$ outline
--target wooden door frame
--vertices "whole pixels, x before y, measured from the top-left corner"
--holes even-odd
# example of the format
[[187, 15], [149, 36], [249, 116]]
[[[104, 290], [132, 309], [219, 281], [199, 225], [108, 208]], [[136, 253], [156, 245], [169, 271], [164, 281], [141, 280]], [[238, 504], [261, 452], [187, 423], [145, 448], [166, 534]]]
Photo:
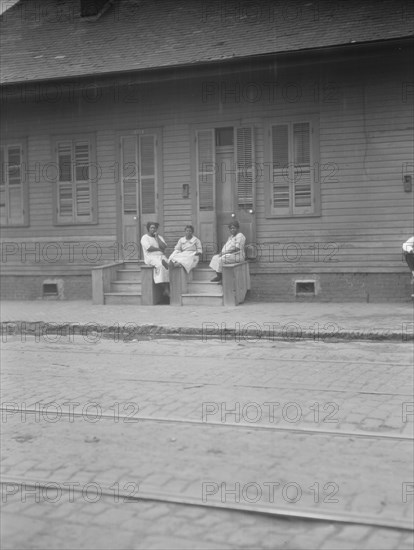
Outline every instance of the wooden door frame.
[[[119, 249], [122, 249], [123, 241], [123, 221], [122, 198], [123, 191], [122, 187], [121, 166], [122, 159], [121, 152], [121, 137], [136, 136], [138, 141], [139, 136], [148, 134], [156, 136], [155, 181], [156, 189], [155, 204], [156, 212], [154, 216], [161, 225], [163, 225], [164, 213], [163, 203], [164, 191], [163, 164], [163, 139], [162, 127], [150, 127], [148, 128], [128, 128], [115, 131], [115, 157], [114, 175], [116, 195], [116, 236]], [[144, 232], [141, 226], [141, 212], [136, 213], [138, 217], [137, 232], [139, 253], [141, 257], [140, 239]], [[140, 187], [136, 193], [141, 193]]]
[[[258, 126], [263, 129], [264, 125], [264, 120], [255, 118], [248, 120], [237, 119], [233, 119], [225, 121], [221, 120], [216, 122], [212, 121], [207, 123], [190, 124], [190, 149], [191, 175], [192, 187], [191, 191], [192, 201], [192, 209], [194, 213], [194, 225], [197, 231], [199, 226], [198, 191], [197, 156], [197, 132], [204, 130], [212, 130], [217, 131], [215, 129], [232, 127], [235, 133], [236, 128], [245, 127], [251, 127], [253, 132], [254, 162], [256, 162], [256, 152], [257, 142], [256, 135]], [[257, 209], [257, 181], [254, 185], [254, 215], [256, 215]], [[233, 151], [234, 159], [236, 156], [236, 144], [234, 141], [233, 146]], [[257, 218], [255, 217], [255, 222], [254, 234], [256, 235]], [[237, 190], [236, 193], [236, 216], [238, 211], [237, 198]], [[214, 180], [215, 194], [216, 188], [216, 177]], [[216, 150], [215, 141], [214, 143], [214, 151]], [[215, 212], [217, 206], [214, 204]]]

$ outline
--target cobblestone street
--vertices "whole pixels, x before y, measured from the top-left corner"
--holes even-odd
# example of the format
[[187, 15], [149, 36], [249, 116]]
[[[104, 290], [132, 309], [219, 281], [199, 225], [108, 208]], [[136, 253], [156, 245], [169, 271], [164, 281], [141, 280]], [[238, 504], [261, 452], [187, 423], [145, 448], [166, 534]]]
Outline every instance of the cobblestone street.
[[255, 342], [147, 340], [124, 342], [102, 339], [95, 344], [79, 336], [66, 341], [12, 335], [4, 339], [2, 377], [2, 493], [3, 515], [2, 541], [4, 549], [31, 548], [288, 548], [411, 549], [413, 504], [413, 415], [411, 345], [406, 343]]

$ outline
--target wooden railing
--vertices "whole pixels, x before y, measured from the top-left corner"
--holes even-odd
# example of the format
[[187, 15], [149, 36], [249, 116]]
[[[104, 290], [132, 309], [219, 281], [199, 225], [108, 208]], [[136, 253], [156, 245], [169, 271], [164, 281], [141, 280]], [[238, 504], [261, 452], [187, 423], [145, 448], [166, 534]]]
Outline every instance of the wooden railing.
[[169, 271], [170, 287], [170, 305], [178, 306], [182, 306], [182, 295], [186, 293], [187, 291], [188, 276], [185, 270], [181, 265], [176, 267], [170, 267]]
[[[223, 306], [234, 306], [243, 302], [248, 290], [250, 290], [250, 280], [249, 263], [246, 261], [234, 264], [223, 264], [223, 276], [222, 280], [223, 296]], [[182, 295], [187, 292], [188, 276], [183, 267], [176, 267], [169, 270], [170, 280], [170, 305], [178, 306], [182, 306]]]
[[111, 281], [114, 281], [116, 278], [116, 272], [123, 263], [124, 262], [116, 262], [114, 263], [108, 264], [92, 268], [92, 300], [93, 304], [101, 305], [104, 304], [104, 296], [105, 292], [109, 292], [110, 290]]
[[249, 264], [246, 260], [242, 262], [233, 264], [227, 264], [223, 263], [223, 274], [222, 278], [223, 290], [223, 302], [225, 306], [234, 306], [243, 302], [248, 290], [250, 290], [250, 279]]
[[[250, 288], [250, 281], [249, 264], [246, 260], [242, 262], [233, 264], [223, 264], [223, 276], [222, 280], [223, 290], [223, 302], [224, 306], [234, 306], [243, 302], [247, 292]], [[110, 292], [111, 282], [116, 280], [116, 272], [123, 264], [123, 262], [115, 262], [115, 263], [103, 265], [98, 267], [92, 268], [92, 298], [93, 304], [104, 304], [105, 297], [104, 296], [106, 292]], [[141, 305], [154, 305], [160, 303], [162, 296], [162, 290], [161, 285], [155, 285], [153, 277], [153, 266], [141, 265]], [[182, 306], [182, 295], [187, 292], [188, 276], [183, 267], [177, 267], [169, 269], [170, 281], [170, 305]]]
[[[116, 280], [117, 276], [117, 270], [123, 266], [124, 262], [117, 262], [92, 268], [92, 303], [98, 305], [103, 305], [105, 302], [105, 293], [110, 292], [111, 286], [111, 282]], [[141, 305], [154, 305], [159, 303], [161, 299], [162, 293], [160, 286], [155, 284], [153, 278], [153, 266], [141, 265]]]
[[153, 272], [154, 267], [147, 265], [141, 265], [141, 305], [154, 305], [159, 303], [162, 296], [162, 292], [161, 285], [157, 285], [154, 283]]

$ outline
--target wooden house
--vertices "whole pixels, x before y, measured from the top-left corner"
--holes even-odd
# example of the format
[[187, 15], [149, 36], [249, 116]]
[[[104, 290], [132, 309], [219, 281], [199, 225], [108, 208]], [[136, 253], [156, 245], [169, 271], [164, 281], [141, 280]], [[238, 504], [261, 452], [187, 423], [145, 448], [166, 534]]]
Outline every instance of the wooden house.
[[92, 270], [98, 266], [140, 259], [140, 239], [148, 221], [156, 220], [171, 252], [186, 224], [192, 223], [204, 246], [205, 262], [227, 238], [227, 223], [237, 217], [247, 238], [252, 301], [406, 301], [410, 299], [410, 274], [401, 254], [401, 245], [413, 232], [413, 3], [407, 0], [298, 0], [288, 1], [200, 0], [36, 1], [20, 0], [2, 14], [1, 31], [2, 180], [1, 185], [2, 298], [12, 299], [83, 299], [92, 297]]

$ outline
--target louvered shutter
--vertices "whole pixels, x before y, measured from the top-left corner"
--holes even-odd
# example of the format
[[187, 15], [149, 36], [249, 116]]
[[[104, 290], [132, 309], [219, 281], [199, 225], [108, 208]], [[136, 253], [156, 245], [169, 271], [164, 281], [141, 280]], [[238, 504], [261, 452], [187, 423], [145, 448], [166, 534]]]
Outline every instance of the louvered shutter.
[[139, 169], [137, 159], [137, 136], [127, 136], [125, 137], [121, 137], [121, 174], [122, 188], [123, 206], [122, 206], [124, 214], [129, 214], [136, 215], [138, 211], [138, 198], [137, 194]]
[[5, 170], [6, 172], [5, 159], [5, 152], [2, 146], [0, 149], [0, 224], [7, 224], [6, 197], [6, 175]]
[[57, 145], [58, 169], [58, 190], [57, 221], [61, 223], [90, 223], [93, 219], [92, 192], [92, 186], [90, 170], [91, 166], [91, 146], [89, 140], [59, 141]]
[[236, 168], [237, 196], [238, 208], [246, 210], [253, 208], [254, 200], [254, 152], [253, 127], [239, 127], [235, 129], [236, 157]]
[[271, 152], [272, 158], [272, 210], [277, 214], [289, 214], [290, 210], [289, 166], [289, 128], [288, 124], [280, 124], [272, 127], [272, 134], [271, 138], [272, 148]]
[[74, 168], [75, 182], [75, 221], [82, 223], [92, 221], [92, 192], [90, 178], [90, 149], [89, 142], [76, 142], [74, 146], [74, 152], [75, 164]]
[[312, 207], [312, 183], [311, 160], [311, 149], [310, 145], [311, 135], [310, 122], [293, 123], [293, 213], [307, 213], [311, 211]]
[[72, 221], [74, 213], [73, 196], [72, 169], [72, 142], [62, 142], [58, 144], [57, 152], [58, 158], [58, 221]]
[[197, 178], [198, 186], [199, 208], [200, 211], [213, 211], [215, 198], [214, 195], [215, 159], [214, 146], [214, 131], [212, 130], [197, 131]]
[[23, 190], [23, 186], [22, 169], [23, 167], [22, 158], [23, 153], [21, 145], [12, 145], [1, 149], [1, 171], [0, 194], [0, 201], [1, 219], [2, 223], [9, 225], [20, 225], [24, 223]]
[[142, 135], [140, 138], [140, 171], [141, 193], [141, 210], [142, 214], [151, 214], [156, 212], [156, 139], [156, 135]]

